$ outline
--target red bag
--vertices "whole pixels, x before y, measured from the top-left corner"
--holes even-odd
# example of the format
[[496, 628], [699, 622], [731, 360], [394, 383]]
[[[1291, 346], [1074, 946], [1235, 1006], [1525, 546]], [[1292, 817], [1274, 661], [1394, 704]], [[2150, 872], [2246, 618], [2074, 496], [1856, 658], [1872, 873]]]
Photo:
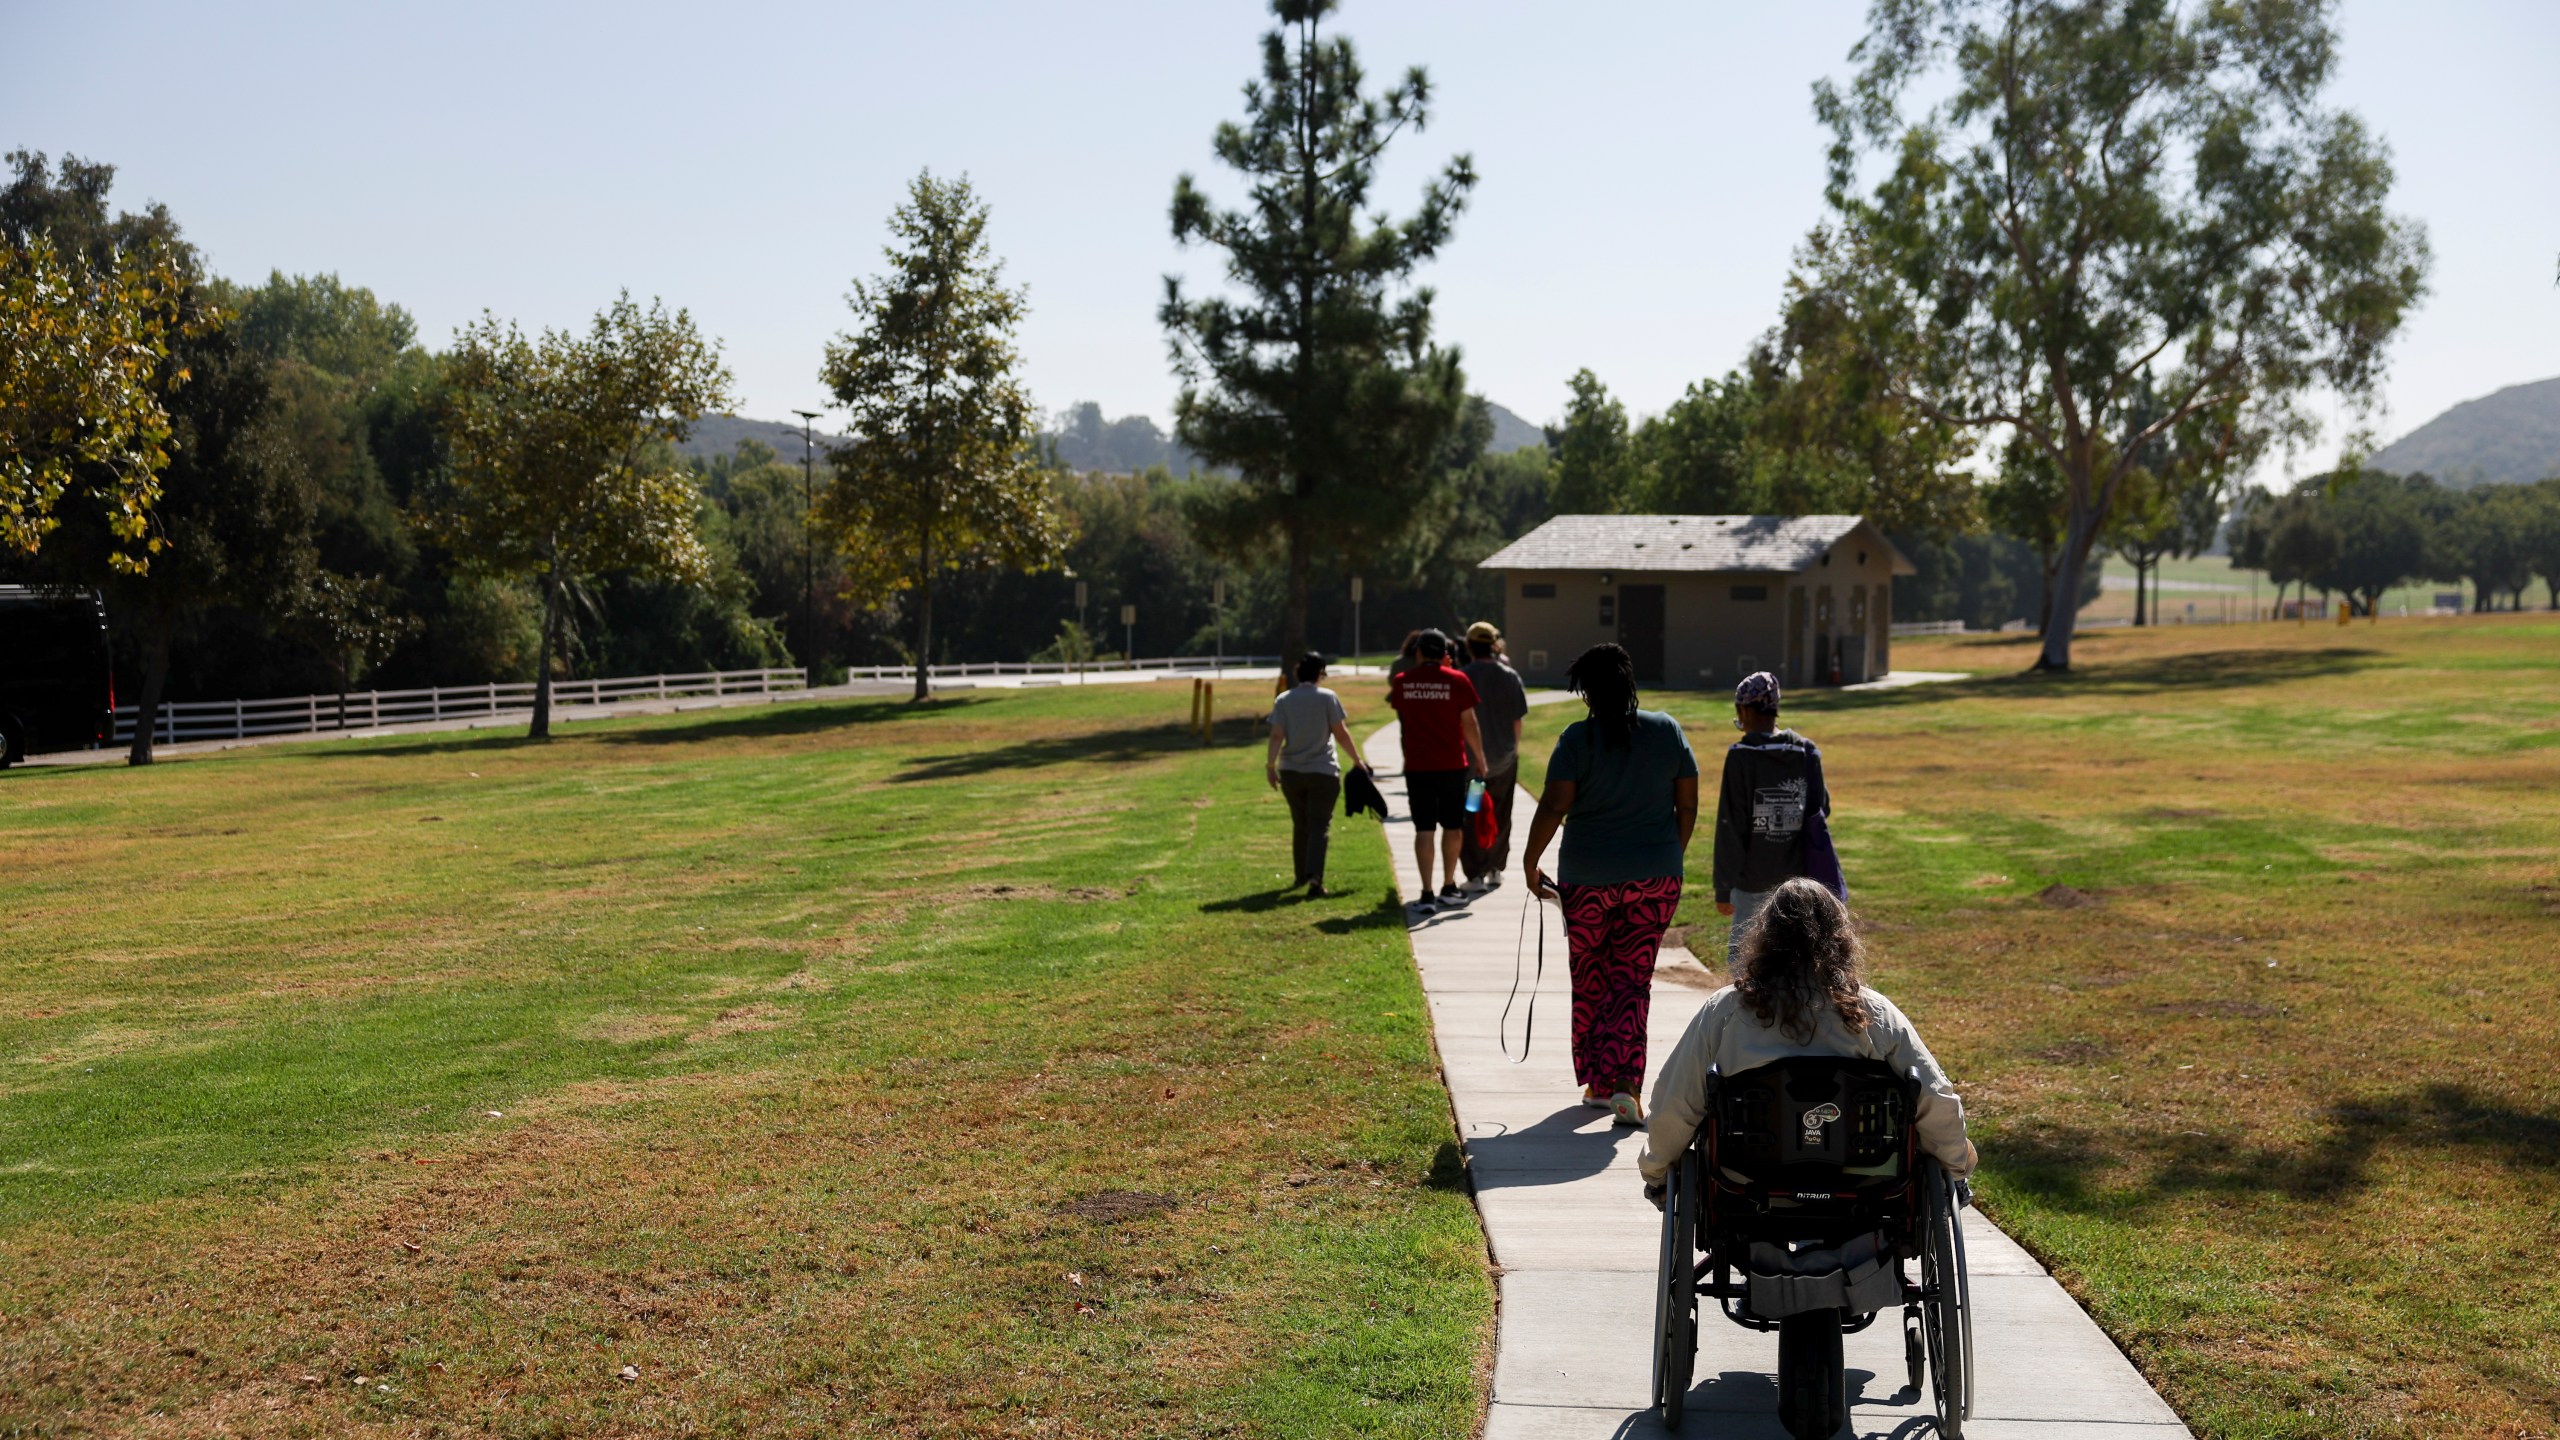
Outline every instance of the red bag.
[[1477, 850], [1488, 852], [1494, 847], [1499, 837], [1499, 826], [1491, 793], [1486, 793], [1478, 810], [1470, 818], [1470, 837]]

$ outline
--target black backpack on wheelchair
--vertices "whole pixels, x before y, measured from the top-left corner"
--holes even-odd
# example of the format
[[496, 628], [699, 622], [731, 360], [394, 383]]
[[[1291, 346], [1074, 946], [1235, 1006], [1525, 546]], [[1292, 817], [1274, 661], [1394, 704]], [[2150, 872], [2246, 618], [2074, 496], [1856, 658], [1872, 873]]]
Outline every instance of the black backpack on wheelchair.
[[1701, 1305], [1714, 1302], [1734, 1324], [1779, 1334], [1779, 1418], [1797, 1440], [1829, 1440], [1848, 1419], [1842, 1335], [1863, 1330], [1888, 1307], [1901, 1307], [1909, 1384], [1919, 1394], [1925, 1359], [1941, 1436], [1959, 1440], [1971, 1405], [1971, 1341], [1958, 1187], [1916, 1143], [1917, 1078], [1872, 1060], [1795, 1056], [1728, 1076], [1710, 1071], [1703, 1124], [1666, 1181], [1653, 1392], [1664, 1425], [1678, 1428], [1697, 1358]]

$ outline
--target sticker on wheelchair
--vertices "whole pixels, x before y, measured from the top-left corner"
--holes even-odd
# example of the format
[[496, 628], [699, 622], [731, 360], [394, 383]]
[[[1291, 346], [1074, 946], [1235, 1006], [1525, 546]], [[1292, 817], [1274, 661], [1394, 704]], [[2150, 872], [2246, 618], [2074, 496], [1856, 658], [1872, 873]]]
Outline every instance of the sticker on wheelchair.
[[1825, 1102], [1803, 1112], [1800, 1118], [1802, 1130], [1802, 1143], [1807, 1147], [1821, 1147], [1825, 1144], [1824, 1127], [1830, 1123], [1842, 1119], [1842, 1112], [1835, 1103]]

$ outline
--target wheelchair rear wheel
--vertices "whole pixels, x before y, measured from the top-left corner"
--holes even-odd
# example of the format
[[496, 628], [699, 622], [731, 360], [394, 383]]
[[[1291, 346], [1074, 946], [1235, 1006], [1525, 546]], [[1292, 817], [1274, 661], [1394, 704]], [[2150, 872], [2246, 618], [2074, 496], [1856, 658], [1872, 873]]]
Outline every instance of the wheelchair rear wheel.
[[1846, 1424], [1848, 1413], [1841, 1311], [1819, 1310], [1790, 1315], [1779, 1322], [1778, 1384], [1780, 1422], [1796, 1440], [1829, 1440]]
[[1940, 1434], [1948, 1440], [1960, 1440], [1963, 1421], [1970, 1416], [1972, 1389], [1972, 1344], [1969, 1297], [1961, 1222], [1954, 1183], [1934, 1161], [1929, 1161], [1924, 1179], [1921, 1223], [1922, 1315]]
[[1657, 1314], [1653, 1384], [1653, 1404], [1666, 1428], [1679, 1428], [1694, 1369], [1698, 1320], [1695, 1292], [1695, 1245], [1699, 1191], [1694, 1159], [1685, 1156], [1672, 1168], [1666, 1182], [1660, 1265], [1657, 1283]]

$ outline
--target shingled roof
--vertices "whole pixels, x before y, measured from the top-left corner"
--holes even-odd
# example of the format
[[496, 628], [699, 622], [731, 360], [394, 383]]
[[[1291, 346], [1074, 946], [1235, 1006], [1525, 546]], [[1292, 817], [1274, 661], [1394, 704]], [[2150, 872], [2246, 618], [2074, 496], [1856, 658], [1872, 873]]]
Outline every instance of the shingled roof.
[[1912, 573], [1910, 563], [1859, 515], [1750, 516], [1652, 515], [1564, 515], [1553, 518], [1480, 563], [1480, 568], [1500, 570], [1599, 570], [1794, 573], [1810, 568], [1835, 544], [1862, 528], [1892, 557], [1895, 574]]

